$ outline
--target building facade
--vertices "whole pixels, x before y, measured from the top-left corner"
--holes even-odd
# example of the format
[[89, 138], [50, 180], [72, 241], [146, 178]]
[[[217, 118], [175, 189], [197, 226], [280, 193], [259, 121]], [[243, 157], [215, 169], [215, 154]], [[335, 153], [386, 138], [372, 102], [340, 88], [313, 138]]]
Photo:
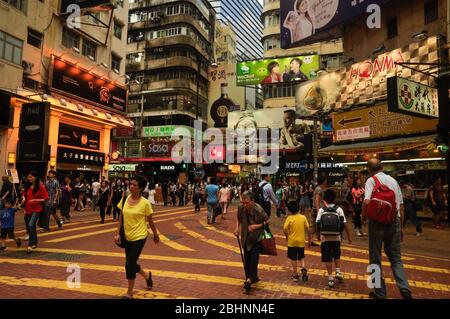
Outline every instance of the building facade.
[[248, 60], [262, 57], [263, 51], [260, 40], [262, 36], [262, 31], [263, 27], [260, 19], [262, 10], [262, 6], [258, 0], [208, 0], [216, 11], [218, 20], [228, 24], [232, 27], [237, 36], [237, 52], [238, 60]]
[[[131, 127], [132, 123], [125, 118], [127, 92], [124, 86], [126, 37], [125, 25], [127, 20], [128, 3], [122, 1], [104, 2], [96, 7], [81, 8], [79, 25], [77, 19], [68, 19], [66, 12], [68, 1], [44, 1], [23, 0], [19, 1], [1, 1], [0, 6], [0, 88], [2, 118], [7, 109], [12, 120], [0, 127], [0, 172], [14, 173], [17, 169], [20, 178], [30, 169], [37, 170], [42, 177], [50, 169], [56, 169], [59, 175], [79, 175], [91, 178], [107, 177], [110, 151], [110, 140], [111, 130], [117, 127]], [[44, 146], [32, 155], [30, 149], [22, 147], [27, 143]], [[39, 138], [34, 134], [35, 130], [42, 133]], [[28, 106], [29, 102], [38, 102], [33, 106]], [[31, 116], [39, 113], [40, 118]], [[28, 111], [22, 115], [22, 108]], [[29, 125], [24, 127], [26, 121]]]
[[205, 128], [208, 100], [208, 69], [214, 58], [213, 46], [215, 13], [208, 1], [164, 1], [131, 1], [128, 18], [128, 38], [126, 63], [130, 84], [128, 116], [135, 124], [134, 129], [125, 132], [115, 131], [113, 147], [120, 153], [120, 161], [140, 164], [139, 170], [149, 175], [166, 175], [173, 178], [175, 170], [179, 174], [184, 166], [176, 164], [174, 170], [165, 170], [167, 162], [171, 162], [170, 150], [172, 145], [169, 139], [174, 127], [185, 127], [193, 130], [195, 119], [201, 120]]

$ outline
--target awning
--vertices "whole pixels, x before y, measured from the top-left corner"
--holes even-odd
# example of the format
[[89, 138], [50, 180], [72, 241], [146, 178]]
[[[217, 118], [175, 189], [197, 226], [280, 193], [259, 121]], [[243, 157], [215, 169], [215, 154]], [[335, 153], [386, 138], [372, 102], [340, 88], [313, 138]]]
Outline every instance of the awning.
[[333, 145], [319, 150], [319, 155], [332, 155], [336, 156], [357, 155], [363, 155], [366, 153], [372, 153], [381, 154], [394, 153], [411, 150], [425, 150], [436, 146], [434, 146], [437, 134], [413, 137], [405, 137], [379, 141], [369, 141], [349, 144], [341, 145]]

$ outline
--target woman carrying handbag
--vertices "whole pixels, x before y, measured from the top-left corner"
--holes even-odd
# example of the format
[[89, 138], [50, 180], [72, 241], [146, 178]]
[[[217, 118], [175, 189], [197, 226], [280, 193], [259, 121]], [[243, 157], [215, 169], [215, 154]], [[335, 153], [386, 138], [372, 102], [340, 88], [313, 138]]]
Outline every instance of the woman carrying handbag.
[[159, 243], [159, 237], [158, 232], [152, 218], [153, 210], [148, 200], [142, 197], [142, 193], [146, 186], [145, 178], [135, 177], [130, 180], [130, 190], [131, 194], [127, 197], [119, 202], [117, 206], [122, 212], [119, 217], [117, 233], [114, 237], [115, 243], [120, 247], [125, 248], [126, 260], [125, 268], [128, 282], [128, 290], [124, 298], [129, 299], [133, 299], [133, 291], [135, 283], [136, 274], [139, 273], [145, 280], [148, 289], [152, 289], [153, 285], [152, 276], [151, 272], [144, 271], [137, 262], [145, 244], [148, 234], [147, 221], [153, 233], [153, 240], [155, 244]]
[[101, 224], [103, 224], [105, 219], [106, 210], [108, 206], [110, 194], [110, 192], [106, 181], [102, 181], [101, 186], [99, 192], [99, 196], [97, 202], [98, 207], [99, 205], [100, 210]]

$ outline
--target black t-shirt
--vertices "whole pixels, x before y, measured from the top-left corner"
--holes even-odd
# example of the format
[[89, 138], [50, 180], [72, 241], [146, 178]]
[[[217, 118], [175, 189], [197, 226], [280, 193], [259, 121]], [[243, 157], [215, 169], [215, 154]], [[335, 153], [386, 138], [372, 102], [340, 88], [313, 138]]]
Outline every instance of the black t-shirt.
[[0, 191], [0, 196], [2, 199], [4, 195], [9, 191], [9, 193], [5, 199], [12, 199], [13, 197], [13, 187], [12, 183], [8, 180], [9, 181], [4, 182]]

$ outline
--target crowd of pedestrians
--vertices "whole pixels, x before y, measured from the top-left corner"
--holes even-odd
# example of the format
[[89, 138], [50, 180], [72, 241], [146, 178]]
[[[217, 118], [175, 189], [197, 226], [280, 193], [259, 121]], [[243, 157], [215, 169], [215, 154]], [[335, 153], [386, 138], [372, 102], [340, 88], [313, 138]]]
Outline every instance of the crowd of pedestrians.
[[[137, 272], [143, 277], [149, 290], [153, 285], [152, 274], [142, 269], [137, 262], [148, 237], [147, 222], [152, 231], [154, 244], [159, 242], [158, 232], [152, 219], [153, 205], [176, 206], [194, 205], [194, 213], [199, 213], [206, 204], [206, 216], [208, 224], [215, 224], [218, 216], [226, 221], [233, 199], [239, 201], [234, 232], [239, 241], [245, 273], [244, 290], [249, 293], [253, 284], [259, 282], [258, 271], [259, 256], [263, 252], [262, 235], [267, 233], [272, 211], [276, 211], [276, 218], [285, 218], [282, 229], [288, 246], [287, 257], [292, 265], [292, 281], [308, 281], [309, 277], [305, 249], [320, 245], [321, 259], [328, 275], [327, 285], [331, 288], [345, 280], [341, 266], [341, 244], [345, 237], [350, 245], [353, 238], [346, 218], [353, 219], [355, 236], [368, 236], [369, 263], [381, 267], [383, 246], [391, 265], [395, 280], [403, 298], [412, 298], [401, 258], [400, 247], [403, 237], [403, 228], [409, 219], [415, 226], [418, 237], [423, 233], [423, 227], [417, 216], [418, 207], [413, 185], [405, 181], [398, 182], [384, 172], [379, 159], [370, 159], [367, 165], [368, 175], [359, 174], [347, 177], [341, 185], [339, 202], [335, 188], [329, 187], [326, 178], [319, 178], [316, 186], [308, 181], [293, 183], [277, 182], [273, 188], [270, 175], [263, 175], [261, 180], [240, 185], [233, 185], [211, 178], [207, 183], [202, 180], [184, 184], [167, 181], [154, 185], [139, 176], [130, 179], [94, 180], [89, 182], [77, 176], [73, 181], [69, 176], [58, 182], [55, 171], [49, 171], [46, 181], [41, 181], [36, 172], [30, 172], [19, 191], [4, 176], [0, 194], [1, 230], [0, 250], [6, 249], [5, 241], [9, 236], [19, 248], [24, 240], [15, 236], [14, 229], [15, 216], [18, 209], [23, 209], [26, 228], [27, 253], [31, 253], [38, 245], [38, 226], [44, 232], [49, 231], [52, 218], [59, 230], [66, 223], [70, 223], [71, 208], [82, 213], [89, 206], [93, 212], [99, 211], [100, 223], [104, 224], [107, 215], [112, 215], [113, 221], [117, 223], [117, 232], [114, 238], [116, 244], [125, 249], [126, 262], [125, 267], [128, 284], [127, 298], [133, 298], [133, 291]], [[433, 212], [435, 228], [442, 229], [447, 202], [441, 181], [439, 177], [428, 190], [427, 199]], [[385, 282], [381, 274], [380, 283], [369, 295], [375, 299], [383, 299], [387, 297]], [[378, 216], [374, 215], [376, 209]]]

